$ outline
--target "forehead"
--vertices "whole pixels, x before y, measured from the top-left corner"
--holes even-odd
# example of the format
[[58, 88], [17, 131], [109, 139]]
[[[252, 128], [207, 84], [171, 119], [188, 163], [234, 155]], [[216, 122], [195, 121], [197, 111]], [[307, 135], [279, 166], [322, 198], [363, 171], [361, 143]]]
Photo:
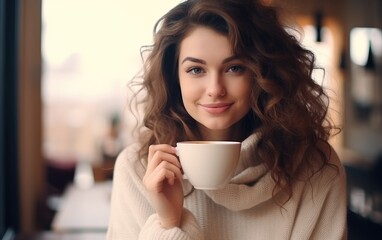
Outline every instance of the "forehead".
[[179, 57], [181, 58], [189, 56], [196, 57], [204, 59], [213, 57], [218, 58], [225, 58], [232, 55], [232, 45], [228, 39], [225, 35], [210, 28], [201, 26], [193, 29], [189, 32], [185, 38], [181, 41], [180, 46], [180, 52]]

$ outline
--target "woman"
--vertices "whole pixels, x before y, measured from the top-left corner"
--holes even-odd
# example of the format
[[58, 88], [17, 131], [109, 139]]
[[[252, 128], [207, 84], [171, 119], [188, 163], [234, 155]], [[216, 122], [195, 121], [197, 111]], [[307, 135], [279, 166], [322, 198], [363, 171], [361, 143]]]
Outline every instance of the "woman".
[[[334, 127], [326, 118], [328, 99], [322, 88], [312, 78], [315, 61], [313, 54], [302, 47], [280, 22], [274, 8], [262, 5], [260, 1], [240, 0], [189, 0], [179, 4], [159, 20], [155, 27], [154, 43], [144, 69], [142, 88], [145, 92], [143, 125], [137, 142], [127, 147], [119, 156], [115, 168], [108, 239], [316, 239], [346, 239], [346, 188], [343, 167], [328, 141]], [[235, 176], [227, 186], [218, 190], [196, 190], [182, 176], [182, 170], [174, 147], [179, 140], [233, 140], [242, 142], [241, 158]]]

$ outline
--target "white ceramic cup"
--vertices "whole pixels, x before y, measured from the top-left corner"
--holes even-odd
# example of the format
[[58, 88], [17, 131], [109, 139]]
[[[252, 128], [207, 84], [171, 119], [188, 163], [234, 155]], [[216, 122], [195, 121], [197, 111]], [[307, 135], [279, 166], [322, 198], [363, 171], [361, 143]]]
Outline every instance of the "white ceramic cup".
[[186, 141], [177, 143], [177, 153], [184, 172], [185, 176], [196, 189], [202, 189], [209, 190], [222, 188], [231, 180], [235, 172], [240, 156], [241, 142], [223, 141]]

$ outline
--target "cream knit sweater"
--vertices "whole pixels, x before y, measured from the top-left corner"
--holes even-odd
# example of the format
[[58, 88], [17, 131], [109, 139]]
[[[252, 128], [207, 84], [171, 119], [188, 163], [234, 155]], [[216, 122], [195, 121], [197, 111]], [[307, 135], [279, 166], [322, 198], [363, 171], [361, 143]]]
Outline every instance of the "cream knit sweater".
[[[176, 240], [189, 239], [222, 240], [248, 240], [252, 239], [269, 240], [296, 239], [300, 240], [317, 239], [329, 240], [346, 239], [346, 187], [344, 170], [337, 156], [333, 153], [330, 162], [338, 166], [339, 172], [331, 167], [327, 167], [317, 174], [308, 182], [298, 182], [293, 189], [293, 197], [281, 207], [271, 198], [274, 185], [273, 181], [263, 164], [254, 162], [251, 158], [256, 144], [257, 136], [253, 135], [243, 142], [240, 163], [235, 176], [227, 187], [220, 190], [210, 191], [194, 190], [192, 194], [185, 198], [181, 225], [179, 228], [165, 229], [161, 227], [157, 216], [147, 199], [147, 193], [142, 181], [145, 171], [145, 161], [137, 158], [138, 145], [132, 144], [123, 151], [118, 158], [115, 166], [111, 206], [111, 211], [107, 239], [112, 240], [134, 240], [139, 239], [146, 240], [157, 239]], [[191, 185], [185, 180], [183, 186], [185, 194], [190, 191]], [[283, 196], [280, 192], [276, 194], [276, 199], [283, 201]]]

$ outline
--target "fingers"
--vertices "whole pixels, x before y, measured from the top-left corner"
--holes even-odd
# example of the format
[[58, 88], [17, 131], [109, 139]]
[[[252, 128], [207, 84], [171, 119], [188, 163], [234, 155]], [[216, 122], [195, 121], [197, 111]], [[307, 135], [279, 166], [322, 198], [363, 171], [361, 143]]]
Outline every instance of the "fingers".
[[169, 185], [173, 185], [176, 179], [182, 180], [181, 166], [176, 156], [176, 152], [175, 148], [169, 145], [165, 144], [161, 144], [159, 145], [153, 145], [149, 147], [148, 164], [144, 180], [146, 187], [152, 190], [160, 191], [162, 187], [164, 182], [167, 181]]
[[178, 180], [182, 179], [182, 177], [180, 169], [172, 164], [169, 163], [165, 161], [163, 161], [154, 170], [151, 174], [147, 176], [146, 187], [159, 193], [162, 189], [163, 185], [166, 181], [170, 185], [174, 185], [175, 182], [178, 178]]
[[181, 171], [179, 167], [174, 165], [173, 164], [166, 161], [162, 161], [158, 166], [154, 172], [154, 173], [158, 172], [157, 174], [160, 176], [166, 176], [167, 179], [172, 181], [171, 182], [171, 183], [169, 182], [172, 186], [175, 181], [176, 178], [181, 179], [182, 179], [182, 176]]
[[152, 145], [149, 147], [148, 166], [148, 171], [153, 171], [162, 161], [166, 161], [178, 167], [178, 168], [182, 168], [175, 154], [176, 152], [175, 148], [169, 145], [165, 144], [162, 145]]

